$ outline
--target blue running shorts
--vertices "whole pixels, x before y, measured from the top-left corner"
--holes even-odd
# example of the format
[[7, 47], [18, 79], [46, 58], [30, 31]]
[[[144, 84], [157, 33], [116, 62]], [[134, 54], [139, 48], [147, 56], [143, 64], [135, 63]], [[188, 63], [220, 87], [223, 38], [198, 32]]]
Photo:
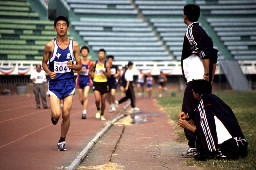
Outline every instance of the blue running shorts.
[[78, 88], [80, 89], [84, 89], [84, 87], [89, 86], [90, 86], [90, 78], [87, 76], [80, 76], [78, 79]]
[[50, 95], [54, 95], [58, 97], [60, 99], [62, 99], [70, 95], [75, 94], [75, 83], [74, 79], [70, 78], [71, 79], [52, 80], [49, 83], [49, 93]]

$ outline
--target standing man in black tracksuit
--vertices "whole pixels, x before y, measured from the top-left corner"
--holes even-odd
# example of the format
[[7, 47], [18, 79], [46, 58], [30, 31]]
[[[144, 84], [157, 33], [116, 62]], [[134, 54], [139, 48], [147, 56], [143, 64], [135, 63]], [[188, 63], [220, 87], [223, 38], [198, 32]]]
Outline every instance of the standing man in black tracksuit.
[[[212, 84], [215, 72], [217, 60], [217, 50], [213, 48], [213, 43], [211, 38], [207, 34], [203, 28], [199, 25], [198, 21], [200, 14], [200, 8], [198, 5], [190, 4], [185, 6], [184, 7], [184, 12], [183, 19], [184, 17], [184, 22], [187, 26], [187, 30], [184, 37], [183, 47], [182, 54], [181, 63], [183, 75], [185, 79], [186, 83], [186, 88], [184, 92], [184, 95], [182, 107], [182, 112], [178, 115], [179, 119], [184, 113], [186, 114], [191, 111], [192, 111], [196, 108], [197, 104], [193, 96], [192, 89], [192, 83], [191, 85], [192, 80], [197, 80], [202, 79], [209, 82], [209, 84]], [[185, 134], [188, 140], [189, 149], [183, 153], [183, 156], [192, 156], [196, 152], [195, 145], [195, 135], [186, 129], [184, 129]]]

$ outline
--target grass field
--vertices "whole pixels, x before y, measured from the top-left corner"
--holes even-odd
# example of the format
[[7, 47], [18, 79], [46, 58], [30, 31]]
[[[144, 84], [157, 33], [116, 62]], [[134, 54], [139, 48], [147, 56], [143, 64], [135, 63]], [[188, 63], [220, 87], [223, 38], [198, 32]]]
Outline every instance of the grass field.
[[[235, 114], [237, 118], [243, 132], [249, 144], [248, 147], [248, 155], [245, 159], [231, 160], [214, 160], [200, 161], [196, 161], [189, 159], [184, 163], [187, 165], [194, 165], [205, 168], [210, 169], [242, 169], [251, 170], [256, 169], [256, 158], [255, 160], [256, 152], [256, 92], [242, 92], [224, 91], [214, 92], [214, 93], [230, 106]], [[183, 93], [178, 92], [176, 97], [172, 97], [160, 98], [157, 100], [159, 105], [161, 105], [169, 115], [170, 118], [176, 122], [177, 122], [177, 116], [180, 112], [183, 98]], [[187, 142], [187, 141], [184, 135], [183, 129], [177, 126], [176, 127], [176, 132], [178, 135], [177, 142]]]

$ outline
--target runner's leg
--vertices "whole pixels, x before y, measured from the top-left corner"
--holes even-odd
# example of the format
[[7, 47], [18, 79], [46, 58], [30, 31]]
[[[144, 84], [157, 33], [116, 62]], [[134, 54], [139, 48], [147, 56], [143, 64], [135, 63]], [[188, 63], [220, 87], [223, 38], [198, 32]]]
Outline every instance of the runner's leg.
[[61, 128], [61, 137], [64, 138], [65, 138], [69, 129], [70, 123], [70, 111], [72, 107], [73, 97], [73, 95], [68, 95], [70, 96], [65, 97], [63, 103], [62, 121]]
[[88, 102], [88, 95], [90, 88], [90, 86], [86, 86], [84, 89], [84, 110], [87, 110]]
[[106, 92], [105, 94], [101, 94], [101, 115], [104, 115], [105, 108], [105, 104]]
[[83, 89], [79, 89], [79, 100], [82, 105], [84, 103], [83, 96]]
[[57, 96], [53, 95], [50, 95], [50, 99], [51, 111], [52, 117], [56, 120], [58, 120], [59, 119], [61, 115], [60, 100]]

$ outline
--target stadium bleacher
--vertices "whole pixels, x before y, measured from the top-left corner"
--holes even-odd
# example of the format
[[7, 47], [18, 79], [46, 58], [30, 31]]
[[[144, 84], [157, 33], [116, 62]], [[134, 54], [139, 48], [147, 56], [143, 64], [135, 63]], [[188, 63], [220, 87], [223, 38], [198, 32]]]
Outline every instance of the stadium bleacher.
[[247, 0], [243, 1], [233, 0], [229, 1], [225, 0], [211, 1], [211, 2], [204, 0], [196, 0], [195, 3], [201, 6], [202, 13], [206, 16], [208, 22], [213, 28], [216, 33], [229, 51], [232, 55], [234, 59], [239, 60], [256, 60], [256, 44], [255, 40], [256, 30], [256, 0]]
[[90, 0], [83, 1], [75, 0], [67, 0], [67, 1], [70, 5], [71, 9], [75, 10], [74, 11], [74, 13], [82, 15], [98, 15], [96, 14], [103, 15], [111, 15], [115, 14], [122, 15], [137, 15], [137, 13], [131, 5], [129, 0], [110, 0], [112, 1], [104, 0], [96, 0], [98, 1]]
[[[141, 19], [136, 17], [138, 13], [133, 7], [129, 0], [117, 0], [107, 1], [103, 0], [95, 1], [89, 0], [83, 1], [71, 0], [67, 0], [72, 10], [76, 13], [80, 20], [81, 21], [71, 21], [72, 26], [79, 34], [88, 45], [96, 52], [101, 48], [106, 49], [107, 53], [115, 56], [115, 61], [126, 61], [130, 60], [137, 61], [171, 61], [173, 58], [168, 53], [163, 46], [159, 41], [157, 36], [155, 36], [148, 23]], [[120, 16], [116, 17], [115, 13], [121, 10], [119, 9], [126, 10], [126, 16], [124, 17]], [[92, 13], [88, 12], [88, 8], [92, 9]], [[88, 17], [89, 13], [94, 15]]]
[[42, 60], [44, 47], [46, 43], [56, 37], [56, 33], [53, 29], [53, 21], [43, 21], [39, 19], [39, 14], [33, 11], [30, 6], [30, 3], [25, 0], [14, 0], [10, 1], [0, 0], [1, 9], [0, 16], [0, 38], [1, 36], [0, 43], [0, 60]]

